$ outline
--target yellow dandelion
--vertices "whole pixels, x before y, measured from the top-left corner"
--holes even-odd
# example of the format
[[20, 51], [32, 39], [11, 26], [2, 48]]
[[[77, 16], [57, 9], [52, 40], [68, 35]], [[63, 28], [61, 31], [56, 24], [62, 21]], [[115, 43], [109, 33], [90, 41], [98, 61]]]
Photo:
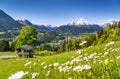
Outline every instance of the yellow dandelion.
[[107, 58], [104, 62], [105, 65], [108, 65], [109, 63], [108, 59]]

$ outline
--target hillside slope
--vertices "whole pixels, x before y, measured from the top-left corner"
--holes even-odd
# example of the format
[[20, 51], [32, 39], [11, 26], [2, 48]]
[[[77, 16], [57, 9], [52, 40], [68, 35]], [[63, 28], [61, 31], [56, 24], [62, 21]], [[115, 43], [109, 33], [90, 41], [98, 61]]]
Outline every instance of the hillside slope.
[[104, 29], [101, 29], [103, 28], [98, 25], [82, 25], [78, 26], [72, 25], [63, 25], [57, 28], [56, 29], [55, 31], [59, 33], [71, 34], [76, 35], [77, 34], [90, 33], [98, 32]]
[[[5, 79], [9, 77], [9, 76], [14, 77], [12, 76], [17, 75], [21, 73], [25, 75], [20, 76], [24, 79], [35, 77], [35, 79], [40, 79], [38, 78], [45, 79], [76, 79], [80, 78], [89, 79], [109, 79], [111, 78], [116, 79], [120, 78], [119, 76], [120, 72], [119, 64], [120, 66], [120, 51], [119, 44], [120, 46], [120, 41], [117, 42], [112, 42], [105, 44], [98, 45], [89, 47], [90, 48], [85, 48], [81, 50], [72, 51], [67, 53], [57, 54], [57, 55], [41, 57], [37, 57], [30, 59], [18, 59], [0, 60], [0, 78]], [[11, 74], [15, 74], [13, 75], [11, 76]], [[20, 73], [15, 73], [18, 72]], [[24, 73], [25, 72], [27, 73]]]
[[11, 16], [7, 15], [4, 11], [0, 10], [0, 32], [5, 32], [9, 30], [16, 29], [22, 28], [20, 27], [23, 25], [14, 20]]

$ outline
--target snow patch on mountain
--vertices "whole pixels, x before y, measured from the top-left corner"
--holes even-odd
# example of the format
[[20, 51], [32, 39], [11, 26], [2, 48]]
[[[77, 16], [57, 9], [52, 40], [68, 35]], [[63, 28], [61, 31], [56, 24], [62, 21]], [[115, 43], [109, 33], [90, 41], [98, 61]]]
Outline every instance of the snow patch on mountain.
[[88, 25], [88, 21], [84, 20], [86, 19], [80, 18], [77, 22], [76, 24], [79, 25]]
[[75, 26], [84, 25], [88, 25], [89, 24], [88, 21], [84, 20], [86, 19], [81, 18], [77, 21], [72, 20], [69, 24], [68, 22], [68, 25], [77, 25]]
[[119, 22], [120, 20], [110, 19], [112, 20], [108, 20], [100, 25], [100, 26], [104, 27], [115, 24]]

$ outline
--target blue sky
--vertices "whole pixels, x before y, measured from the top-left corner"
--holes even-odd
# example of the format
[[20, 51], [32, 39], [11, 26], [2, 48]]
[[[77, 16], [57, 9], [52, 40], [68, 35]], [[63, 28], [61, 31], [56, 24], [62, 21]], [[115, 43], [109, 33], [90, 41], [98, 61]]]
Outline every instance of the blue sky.
[[39, 24], [44, 24], [59, 25], [66, 24], [72, 20], [78, 20], [79, 18], [83, 18], [87, 20], [89, 23], [93, 23], [100, 24], [106, 21], [106, 20], [113, 19], [120, 19], [120, 0], [0, 0], [0, 9], [4, 10], [4, 11], [15, 19], [27, 19], [31, 21], [32, 23]]

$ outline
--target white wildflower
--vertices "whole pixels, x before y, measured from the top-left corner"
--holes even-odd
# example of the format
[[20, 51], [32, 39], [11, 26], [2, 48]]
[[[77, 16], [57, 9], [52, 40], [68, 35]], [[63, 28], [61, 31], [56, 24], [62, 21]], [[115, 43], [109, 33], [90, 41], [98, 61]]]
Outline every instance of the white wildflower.
[[46, 66], [42, 67], [45, 69], [48, 67]]
[[107, 48], [104, 48], [104, 50], [107, 50]]
[[80, 66], [75, 66], [77, 67], [73, 68], [73, 71], [79, 71], [77, 72], [82, 71], [82, 67]]
[[26, 75], [29, 73], [29, 72], [28, 71], [23, 74]]
[[110, 62], [113, 62], [113, 60], [110, 60]]
[[92, 62], [95, 64], [96, 62], [96, 60]]
[[105, 52], [104, 55], [107, 55], [108, 53], [109, 52]]
[[83, 57], [84, 60], [88, 61], [88, 58], [87, 57]]
[[81, 50], [79, 50], [75, 53], [77, 54], [81, 54], [82, 53]]
[[38, 74], [39, 73], [35, 72], [32, 74], [32, 79], [34, 79]]
[[47, 72], [46, 76], [49, 76], [50, 74], [50, 70], [48, 71]]
[[25, 75], [29, 73], [27, 72], [20, 71], [16, 73], [11, 75], [11, 76], [7, 78], [9, 79], [20, 79]]
[[110, 42], [105, 45], [106, 47], [114, 44], [116, 42], [113, 41], [111, 42]]
[[99, 58], [101, 56], [96, 56], [93, 58]]
[[94, 58], [95, 54], [91, 54], [87, 57], [90, 59]]
[[92, 48], [92, 46], [87, 47], [90, 48]]
[[70, 64], [70, 61], [69, 61], [64, 64], [68, 65]]
[[99, 53], [98, 56], [101, 56], [102, 54], [103, 53]]
[[35, 67], [36, 63], [36, 62], [34, 62], [33, 64]]
[[91, 69], [91, 66], [89, 65], [84, 65], [84, 69], [89, 70], [87, 69]]
[[41, 65], [43, 65], [47, 62], [42, 62]]
[[51, 65], [53, 64], [49, 64], [49, 67], [53, 66]]
[[26, 66], [32, 63], [30, 60], [29, 62], [28, 62], [23, 66]]
[[106, 56], [102, 55], [104, 56], [100, 56], [104, 58]]
[[118, 52], [119, 50], [119, 48], [117, 48], [115, 49], [110, 50], [113, 52], [115, 51]]
[[58, 69], [61, 73], [63, 70], [62, 71], [62, 66], [59, 66]]
[[80, 46], [85, 44], [86, 42], [87, 44], [87, 41], [83, 41], [83, 42], [79, 44]]
[[29, 60], [26, 60], [27, 63]]
[[100, 63], [104, 63], [103, 62], [102, 60], [98, 60], [99, 65]]
[[72, 68], [68, 66], [66, 66], [62, 68], [62, 71], [65, 72], [69, 72], [71, 70], [68, 70]]
[[59, 63], [54, 63], [53, 66], [59, 66]]
[[119, 56], [117, 57], [116, 58], [116, 59], [120, 59], [120, 56]]

